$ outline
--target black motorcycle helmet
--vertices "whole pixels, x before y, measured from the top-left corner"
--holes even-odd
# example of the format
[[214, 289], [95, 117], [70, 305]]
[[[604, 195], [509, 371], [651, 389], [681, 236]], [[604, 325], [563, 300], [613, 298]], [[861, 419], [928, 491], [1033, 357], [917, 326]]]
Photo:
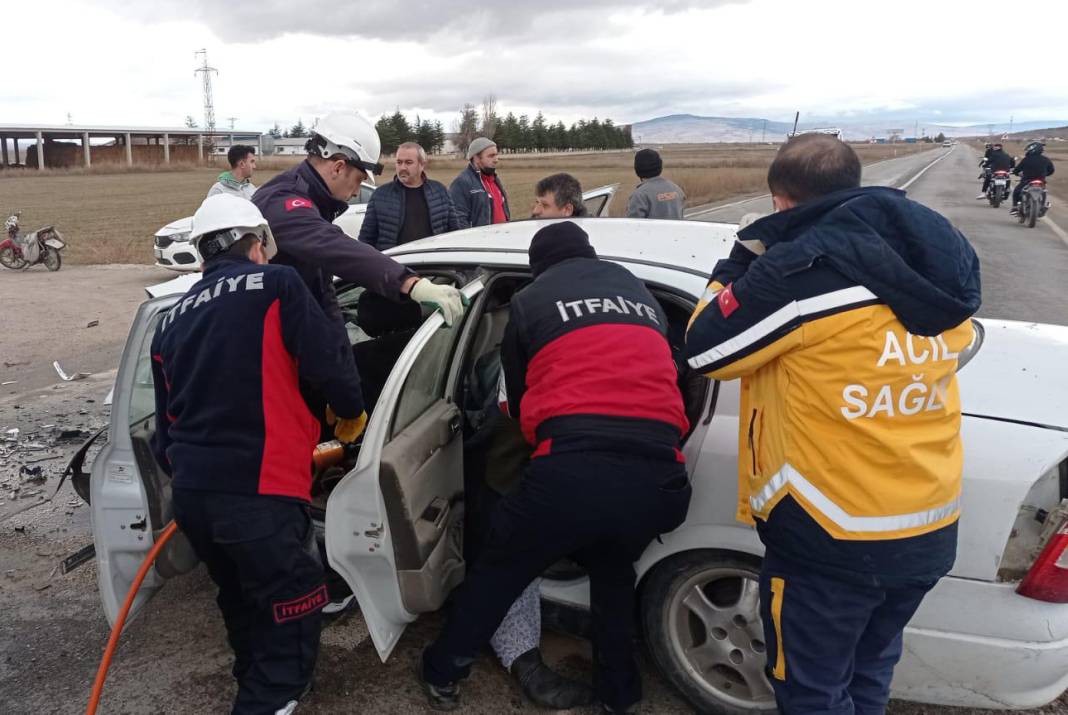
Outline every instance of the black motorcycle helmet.
[[988, 150], [992, 149], [992, 145], [993, 146], [990, 142], [986, 142], [988, 143], [985, 143], [985, 149]]
[[1043, 153], [1045, 145], [1039, 141], [1031, 141], [1026, 147], [1025, 151], [1027, 155], [1040, 155]]

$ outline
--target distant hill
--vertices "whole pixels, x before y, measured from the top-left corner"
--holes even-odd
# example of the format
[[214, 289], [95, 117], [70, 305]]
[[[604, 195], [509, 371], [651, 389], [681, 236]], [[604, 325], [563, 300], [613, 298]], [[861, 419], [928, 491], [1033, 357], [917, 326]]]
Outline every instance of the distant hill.
[[1055, 139], [1068, 140], [1068, 126], [1060, 126], [1062, 127], [1045, 128], [1038, 130], [1015, 132], [1008, 137], [1011, 139], [1023, 141], [1030, 139]]
[[[705, 117], [687, 114], [678, 114], [642, 121], [632, 125], [632, 134], [636, 142], [642, 144], [737, 142], [782, 141], [792, 129], [792, 122], [785, 122], [751, 118]], [[915, 125], [907, 126], [900, 120], [871, 119], [847, 121], [801, 122], [798, 128], [802, 130], [829, 127], [842, 128], [845, 140], [861, 141], [876, 137], [887, 137], [891, 129], [901, 129], [903, 136], [911, 136]], [[992, 130], [995, 135], [1009, 131], [1009, 124], [981, 124], [958, 126], [921, 122], [920, 127], [929, 137], [941, 133], [948, 137], [985, 136]], [[1068, 134], [1067, 122], [1061, 120], [1018, 123], [1013, 125], [1013, 131], [1029, 135], [1039, 130], [1056, 127]]]

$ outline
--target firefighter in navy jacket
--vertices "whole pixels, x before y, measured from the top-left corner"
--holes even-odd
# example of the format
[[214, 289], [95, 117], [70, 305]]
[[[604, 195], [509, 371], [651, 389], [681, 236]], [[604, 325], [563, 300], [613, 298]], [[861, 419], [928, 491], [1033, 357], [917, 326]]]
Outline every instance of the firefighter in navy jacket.
[[332, 320], [339, 343], [349, 344], [333, 286], [333, 276], [353, 282], [378, 294], [397, 301], [411, 299], [442, 311], [446, 324], [451, 325], [463, 312], [463, 297], [456, 288], [418, 277], [409, 269], [370, 246], [346, 235], [333, 221], [348, 209], [348, 202], [359, 189], [362, 182], [383, 171], [379, 162], [380, 140], [372, 124], [359, 115], [335, 113], [324, 117], [316, 126], [308, 143], [308, 158], [298, 166], [273, 178], [258, 189], [252, 200], [267, 219], [278, 244], [278, 256], [273, 262], [294, 267]]
[[233, 673], [239, 684], [233, 713], [276, 713], [295, 703], [309, 685], [317, 656], [322, 608], [327, 600], [324, 576], [307, 507], [310, 497], [312, 452], [320, 434], [320, 422], [303, 401], [299, 382], [321, 389], [337, 418], [335, 434], [345, 442], [357, 439], [366, 422], [359, 382], [350, 353], [334, 340], [328, 319], [292, 267], [264, 265], [274, 252], [273, 237], [260, 212], [248, 200], [228, 195], [209, 197], [193, 217], [192, 237], [205, 261], [203, 278], [159, 320], [151, 347], [157, 424], [153, 447], [159, 464], [172, 475], [174, 517], [219, 588], [218, 601], [235, 655]]
[[673, 530], [684, 520], [690, 497], [688, 478], [678, 447], [688, 427], [666, 331], [666, 315], [640, 281], [619, 265], [599, 260], [582, 228], [569, 221], [551, 224], [535, 233], [529, 252], [534, 281], [513, 297], [502, 349], [503, 385], [501, 398], [535, 450], [517, 491], [504, 497], [493, 511], [491, 536], [457, 594], [451, 616], [438, 640], [424, 652], [422, 681], [432, 705], [443, 708], [458, 706], [458, 681], [466, 676], [478, 651], [486, 645], [517, 596], [549, 565], [569, 554], [590, 573], [597, 696], [610, 712], [625, 712], [641, 699], [640, 680], [633, 653], [634, 562], [656, 535]]
[[786, 143], [769, 169], [768, 182], [778, 212], [741, 229], [730, 257], [718, 263], [686, 335], [690, 366], [720, 380], [741, 378], [738, 516], [756, 526], [766, 549], [760, 585], [768, 666], [781, 713], [880, 713], [885, 710], [892, 673], [902, 651], [902, 631], [924, 596], [954, 563], [962, 477], [961, 408], [956, 376], [959, 357], [974, 339], [970, 317], [980, 305], [979, 263], [970, 244], [945, 218], [886, 187], [860, 188], [861, 163], [850, 147], [826, 135], [802, 135]]

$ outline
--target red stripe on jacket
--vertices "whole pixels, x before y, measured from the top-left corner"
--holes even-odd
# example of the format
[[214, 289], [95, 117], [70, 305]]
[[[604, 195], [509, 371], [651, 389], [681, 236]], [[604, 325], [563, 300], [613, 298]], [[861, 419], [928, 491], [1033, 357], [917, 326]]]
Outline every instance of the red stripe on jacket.
[[521, 425], [528, 442], [535, 444], [537, 427], [547, 419], [567, 415], [598, 415], [655, 420], [676, 426], [683, 435], [689, 429], [681, 394], [677, 386], [677, 372], [667, 340], [651, 327], [628, 324], [600, 324], [568, 332], [545, 345], [532, 357], [526, 372], [527, 387], [520, 406]]
[[310, 412], [300, 392], [297, 364], [286, 348], [282, 336], [280, 310], [280, 301], [276, 299], [271, 305], [264, 318], [262, 354], [262, 400], [265, 432], [258, 490], [260, 494], [295, 497], [306, 501], [310, 500], [312, 454], [320, 433], [320, 423]]

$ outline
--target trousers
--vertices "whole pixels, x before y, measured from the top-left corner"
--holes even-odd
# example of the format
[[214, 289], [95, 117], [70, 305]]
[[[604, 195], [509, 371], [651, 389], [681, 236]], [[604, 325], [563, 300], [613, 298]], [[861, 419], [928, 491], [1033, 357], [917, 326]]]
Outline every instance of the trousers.
[[588, 571], [590, 579], [591, 617], [593, 625], [594, 689], [603, 704], [620, 711], [641, 700], [640, 678], [634, 650], [635, 573], [633, 564], [655, 536], [675, 529], [686, 517], [691, 491], [683, 463], [634, 455], [591, 452], [565, 452], [532, 459], [517, 490], [503, 498], [493, 511], [488, 539], [458, 592], [440, 637], [423, 654], [423, 678], [441, 687], [467, 677], [478, 652], [488, 643], [517, 597], [548, 567], [562, 557], [571, 557]]
[[868, 583], [832, 576], [784, 557], [769, 547], [765, 555], [760, 582], [761, 610], [768, 661], [768, 671], [780, 712], [784, 715], [818, 713], [832, 715], [882, 715], [888, 703], [893, 672], [902, 652], [903, 630], [938, 579], [881, 585], [876, 578]]
[[328, 602], [323, 572], [307, 507], [299, 502], [267, 496], [175, 489], [173, 495], [175, 519], [218, 588], [217, 603], [225, 622], [229, 643], [235, 655], [232, 672], [239, 686], [232, 710], [233, 715], [270, 715], [303, 696], [311, 681], [319, 649], [322, 606]]

